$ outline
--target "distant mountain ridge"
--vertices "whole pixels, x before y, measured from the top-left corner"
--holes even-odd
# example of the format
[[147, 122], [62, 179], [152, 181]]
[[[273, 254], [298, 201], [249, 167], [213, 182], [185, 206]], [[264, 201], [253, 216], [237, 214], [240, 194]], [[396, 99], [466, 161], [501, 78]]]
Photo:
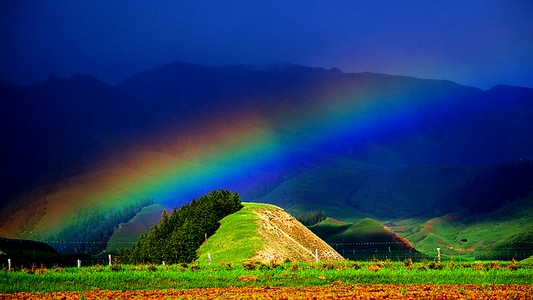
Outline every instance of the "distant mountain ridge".
[[[440, 144], [454, 144], [460, 146], [451, 153], [456, 156], [440, 162], [428, 161], [417, 163], [496, 163], [531, 157], [531, 152], [527, 133], [532, 127], [527, 110], [532, 107], [533, 89], [504, 86], [500, 85], [486, 91], [460, 85], [445, 80], [425, 80], [408, 77], [371, 73], [344, 74], [338, 71], [292, 65], [272, 69], [250, 70], [247, 66], [207, 67], [178, 62], [132, 76], [116, 86], [133, 96], [150, 101], [158, 108], [173, 116], [187, 120], [188, 116], [206, 115], [233, 110], [237, 107], [250, 106], [272, 119], [282, 112], [291, 111], [296, 119], [303, 109], [316, 108], [318, 98], [330, 89], [356, 98], [370, 93], [374, 98], [389, 98], [416, 103], [420, 111], [410, 125], [415, 137], [420, 134], [429, 136], [434, 135], [430, 151], [436, 153]], [[472, 145], [471, 150], [466, 152], [460, 141], [440, 139], [453, 139], [457, 132], [470, 130], [476, 131], [463, 133], [480, 145]], [[427, 125], [439, 127], [437, 132], [421, 132]], [[487, 146], [491, 144], [498, 146], [507, 144], [506, 149]], [[413, 147], [410, 142], [395, 147]], [[478, 131], [480, 127], [488, 129], [485, 133]], [[458, 154], [464, 156], [457, 161]], [[439, 105], [434, 108], [425, 105]], [[340, 97], [332, 93], [331, 97]], [[511, 123], [511, 117], [517, 118]], [[508, 134], [521, 135], [512, 137]], [[410, 154], [403, 152], [404, 157]]]
[[[324, 209], [328, 215], [340, 219], [371, 217], [381, 220], [410, 217], [425, 211], [463, 185], [484, 167], [525, 158], [533, 158], [533, 89], [499, 85], [485, 91], [451, 82], [372, 73], [343, 73], [337, 69], [329, 70], [296, 65], [211, 67], [177, 62], [139, 73], [114, 86], [87, 75], [76, 75], [67, 79], [52, 77], [42, 83], [26, 87], [0, 82], [0, 92], [5, 108], [2, 112], [2, 138], [7, 142], [3, 152], [9, 163], [2, 169], [6, 195], [1, 204], [0, 235], [29, 236], [44, 230], [46, 215], [55, 213], [51, 207], [70, 206], [67, 191], [82, 189], [88, 196], [79, 196], [79, 203], [98, 198], [93, 192], [117, 191], [119, 196], [108, 196], [104, 205], [112, 206], [112, 198], [127, 202], [143, 197], [159, 197], [149, 189], [136, 193], [119, 184], [119, 178], [106, 181], [116, 166], [127, 166], [119, 174], [131, 174], [130, 183], [143, 174], [170, 189], [176, 183], [158, 178], [157, 168], [147, 170], [143, 163], [161, 161], [160, 166], [176, 166], [185, 161], [190, 170], [203, 170], [205, 181], [189, 184], [191, 191], [175, 192], [185, 198], [205, 186], [204, 192], [216, 187], [208, 186], [215, 174], [236, 173], [235, 178], [228, 175], [228, 185], [216, 188], [230, 188], [240, 193], [244, 201], [258, 201], [276, 204], [293, 213], [310, 209]], [[97, 189], [89, 188], [88, 178], [102, 178]], [[218, 146], [229, 141], [237, 144], [222, 153]], [[155, 203], [178, 206], [185, 200], [179, 197], [175, 202]], [[254, 155], [238, 154], [249, 146]], [[245, 186], [247, 180], [257, 185]], [[227, 155], [232, 158], [216, 160]]]
[[144, 117], [143, 112], [132, 104], [132, 100], [123, 92], [88, 75], [76, 75], [68, 79], [64, 79], [52, 76], [45, 82], [31, 86], [22, 86], [7, 84], [0, 85], [0, 93], [4, 106], [2, 113], [2, 138], [5, 142], [3, 157], [9, 158], [2, 175], [6, 182], [6, 196], [0, 204], [15, 197], [48, 184], [74, 174], [85, 165], [103, 158], [109, 150], [104, 147], [103, 135], [127, 135], [126, 131], [139, 127]]

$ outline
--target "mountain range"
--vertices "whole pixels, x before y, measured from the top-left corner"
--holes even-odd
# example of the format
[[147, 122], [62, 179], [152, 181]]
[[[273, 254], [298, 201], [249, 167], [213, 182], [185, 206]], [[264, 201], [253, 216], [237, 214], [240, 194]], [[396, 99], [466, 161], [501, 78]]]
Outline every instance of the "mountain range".
[[[471, 216], [485, 215], [517, 203], [531, 204], [533, 183], [528, 175], [520, 193], [509, 196], [487, 211], [478, 209], [484, 198], [473, 192], [472, 181], [483, 187], [498, 167], [525, 161], [524, 175], [533, 173], [527, 166], [533, 155], [533, 89], [500, 85], [485, 91], [452, 82], [372, 73], [344, 73], [335, 68], [329, 70], [289, 64], [256, 66], [242, 65], [212, 67], [176, 62], [161, 67], [136, 74], [113, 87], [89, 75], [75, 75], [69, 78], [50, 77], [47, 81], [29, 86], [1, 82], [3, 155], [5, 161], [2, 173], [4, 194], [1, 201], [0, 235], [5, 237], [50, 239], [78, 220], [83, 212], [97, 210], [115, 212], [146, 198], [165, 208], [177, 207], [214, 189], [223, 188], [238, 192], [243, 200], [275, 204], [296, 215], [309, 210], [324, 210], [328, 217], [353, 222], [367, 218], [398, 224], [403, 220], [419, 220], [417, 225], [459, 210]], [[465, 191], [478, 196], [465, 199]]]

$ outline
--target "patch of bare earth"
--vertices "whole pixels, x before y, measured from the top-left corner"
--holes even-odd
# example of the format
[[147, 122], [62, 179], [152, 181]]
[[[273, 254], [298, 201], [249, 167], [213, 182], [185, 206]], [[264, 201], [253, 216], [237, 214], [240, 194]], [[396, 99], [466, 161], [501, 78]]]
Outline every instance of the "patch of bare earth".
[[293, 217], [282, 209], [275, 206], [271, 206], [268, 208], [263, 208], [253, 211], [259, 218], [258, 233], [262, 240], [266, 246], [251, 259], [266, 262], [274, 262], [293, 261], [312, 262], [316, 260], [316, 250], [320, 261], [327, 261], [341, 260], [345, 259], [331, 247]]

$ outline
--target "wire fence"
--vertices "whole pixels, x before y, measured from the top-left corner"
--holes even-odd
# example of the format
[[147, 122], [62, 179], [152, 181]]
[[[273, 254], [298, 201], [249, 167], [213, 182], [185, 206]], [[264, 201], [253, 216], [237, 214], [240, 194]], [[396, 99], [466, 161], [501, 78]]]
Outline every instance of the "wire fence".
[[[413, 249], [406, 248], [404, 243], [398, 242], [376, 242], [354, 243], [329, 243], [339, 254], [348, 259], [365, 261], [366, 260], [378, 259], [405, 260], [410, 258], [415, 261], [439, 259], [444, 260], [501, 260], [505, 261], [520, 260], [527, 258], [533, 255], [533, 242], [525, 241], [495, 241], [483, 240], [470, 242], [482, 243], [474, 246], [466, 247], [457, 247], [436, 245], [429, 251], [427, 251], [428, 245], [423, 245], [413, 244]], [[424, 249], [427, 250], [423, 252], [416, 249]], [[493, 245], [499, 243], [503, 246]]]
[[[0, 239], [0, 269], [41, 267], [43, 266], [48, 268], [56, 266], [64, 267], [89, 266], [112, 264], [110, 254], [100, 250], [97, 254], [84, 251], [77, 249], [90, 249], [97, 245], [97, 248], [104, 249], [109, 245], [113, 245], [115, 249], [122, 248], [130, 248], [136, 242], [91, 242], [69, 241], [45, 241], [41, 240], [35, 241], [15, 239]], [[112, 258], [117, 258], [114, 254]]]
[[103, 266], [109, 264], [109, 257], [100, 255], [98, 256], [51, 256], [42, 255], [34, 257], [23, 257], [17, 256], [14, 258], [1, 258], [0, 269], [9, 270], [15, 268], [19, 269], [36, 267], [40, 268], [44, 267], [48, 268], [57, 267], [82, 267], [99, 265]]
[[[505, 261], [520, 260], [533, 256], [533, 242], [525, 241], [470, 241], [476, 242], [475, 246], [466, 247], [436, 246], [428, 252], [427, 245], [414, 244], [412, 249], [406, 248], [406, 244], [401, 242], [375, 242], [353, 243], [330, 243], [330, 246], [345, 258], [358, 261], [385, 260], [403, 261], [409, 259], [416, 261], [431, 260], [438, 259], [442, 261], [451, 260], [501, 260]], [[67, 267], [104, 265], [111, 264], [115, 254], [101, 252], [97, 255], [73, 252], [67, 253], [62, 251], [66, 249], [77, 249], [79, 245], [87, 246], [87, 244], [103, 243], [105, 247], [111, 246], [116, 249], [121, 248], [129, 248], [136, 242], [98, 242], [38, 241], [52, 247], [47, 250], [39, 243], [30, 244], [22, 240], [10, 240], [9, 254], [4, 252], [0, 246], [0, 268], [4, 269], [37, 266], [51, 267], [56, 266]], [[423, 247], [426, 251], [422, 252], [417, 250]], [[504, 246], [497, 246], [498, 243]]]

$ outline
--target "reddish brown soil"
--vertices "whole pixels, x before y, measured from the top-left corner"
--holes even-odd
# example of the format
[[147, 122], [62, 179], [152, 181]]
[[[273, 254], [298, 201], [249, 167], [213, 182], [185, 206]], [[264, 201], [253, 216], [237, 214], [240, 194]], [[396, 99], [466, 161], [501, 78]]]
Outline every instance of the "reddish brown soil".
[[355, 299], [476, 299], [532, 299], [533, 291], [533, 285], [444, 285], [422, 284], [399, 285], [395, 284], [371, 285], [347, 285], [340, 283], [326, 286], [292, 287], [255, 287], [188, 289], [184, 290], [155, 290], [113, 291], [99, 290], [83, 292], [60, 292], [41, 294], [24, 293], [8, 294], [0, 294], [0, 299], [141, 299]]

